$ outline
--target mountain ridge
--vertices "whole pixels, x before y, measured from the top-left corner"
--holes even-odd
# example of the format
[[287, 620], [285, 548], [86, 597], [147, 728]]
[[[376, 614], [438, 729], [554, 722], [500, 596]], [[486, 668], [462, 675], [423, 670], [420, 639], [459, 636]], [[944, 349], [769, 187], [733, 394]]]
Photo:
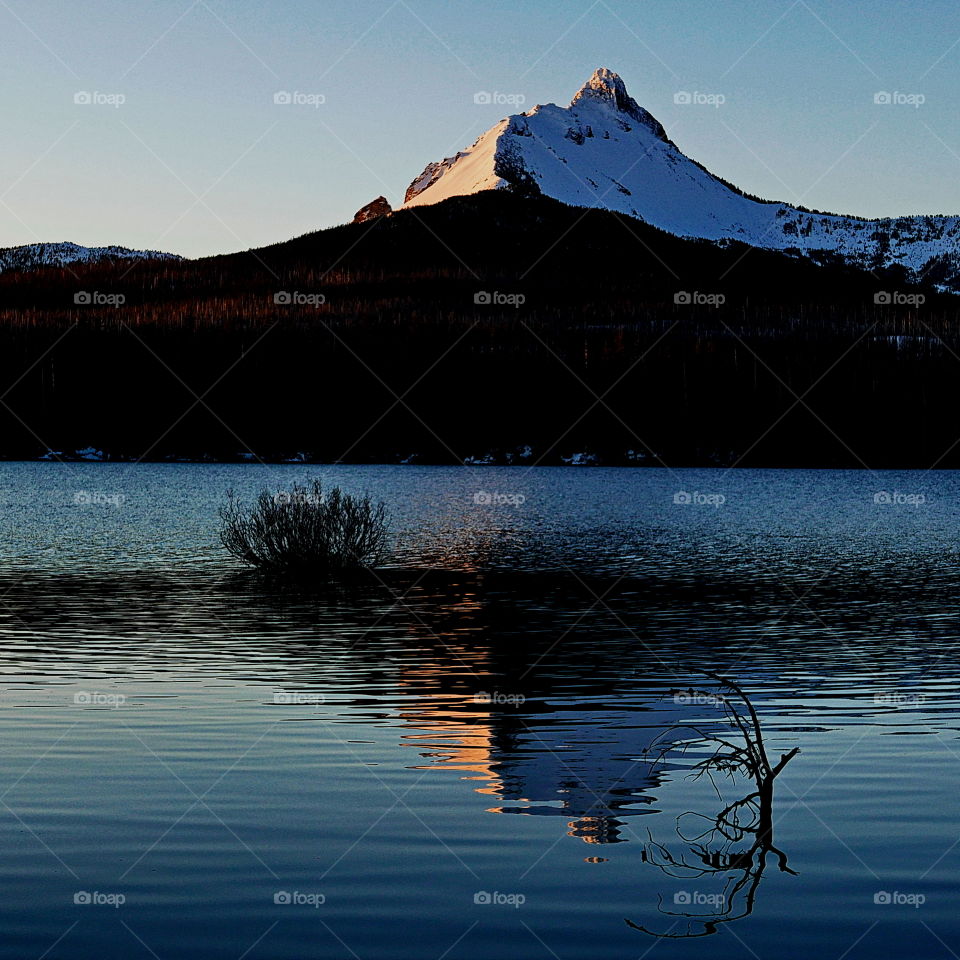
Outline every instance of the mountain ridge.
[[[798, 466], [863, 466], [960, 466], [960, 447], [955, 447], [956, 301], [952, 295], [905, 287], [901, 270], [872, 275], [843, 263], [677, 237], [604, 209], [581, 211], [555, 200], [496, 190], [315, 232], [274, 245], [199, 260], [90, 263], [67, 269], [0, 274], [0, 382], [14, 384], [0, 412], [0, 456], [28, 458], [91, 448], [112, 459], [236, 458], [240, 440], [263, 459], [284, 459], [301, 450], [324, 462], [500, 462], [528, 447], [540, 463]], [[79, 288], [120, 295], [77, 306]], [[855, 447], [845, 450], [808, 407]]]
[[114, 245], [98, 247], [89, 247], [66, 241], [49, 243], [43, 242], [0, 248], [0, 273], [16, 270], [25, 271], [49, 267], [64, 267], [73, 264], [95, 263], [107, 260], [182, 260], [179, 255], [158, 251], [138, 250]]
[[407, 190], [402, 208], [412, 208], [491, 189], [511, 189], [530, 194], [543, 194], [573, 206], [606, 209], [634, 217], [673, 235], [722, 243], [734, 240], [765, 249], [811, 254], [832, 252], [854, 266], [868, 270], [900, 265], [916, 280], [931, 278], [946, 289], [960, 293], [960, 215], [922, 215], [871, 219], [852, 215], [823, 213], [783, 202], [754, 197], [710, 172], [704, 165], [682, 153], [656, 118], [631, 98], [621, 77], [607, 68], [599, 68], [564, 108], [550, 103], [500, 120], [464, 151], [428, 165]]

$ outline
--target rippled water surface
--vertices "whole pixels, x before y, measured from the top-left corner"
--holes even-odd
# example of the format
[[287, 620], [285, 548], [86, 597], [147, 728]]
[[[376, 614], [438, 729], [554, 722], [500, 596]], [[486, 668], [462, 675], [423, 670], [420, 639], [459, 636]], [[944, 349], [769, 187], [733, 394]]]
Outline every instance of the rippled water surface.
[[[0, 907], [0, 958], [285, 958], [598, 960], [644, 957], [948, 957], [960, 952], [960, 748], [957, 688], [960, 476], [944, 473], [371, 467], [323, 468], [323, 480], [385, 499], [392, 515], [393, 563], [370, 581], [322, 591], [249, 573], [225, 558], [217, 540], [217, 510], [230, 487], [244, 496], [310, 477], [310, 468], [212, 465], [0, 464], [0, 758]], [[765, 848], [756, 851], [747, 810], [718, 826], [719, 813], [757, 789], [750, 777], [696, 764], [744, 745], [743, 731], [727, 724], [720, 695], [747, 711], [715, 677], [731, 678], [749, 696], [770, 765], [799, 748], [776, 778]]]

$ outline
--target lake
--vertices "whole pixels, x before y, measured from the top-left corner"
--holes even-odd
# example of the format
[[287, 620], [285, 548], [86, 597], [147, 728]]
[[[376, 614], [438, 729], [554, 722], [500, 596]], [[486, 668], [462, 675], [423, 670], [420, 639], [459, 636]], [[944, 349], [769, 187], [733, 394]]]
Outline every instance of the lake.
[[[948, 472], [740, 471], [711, 470], [1, 463], [0, 691], [0, 901], [2, 958], [360, 958], [364, 960], [614, 960], [644, 957], [947, 957], [960, 952], [960, 752], [958, 699], [960, 475]], [[217, 511], [229, 488], [245, 497], [315, 475], [387, 501], [396, 548], [390, 565], [371, 581], [323, 591], [250, 573], [227, 559], [217, 540]], [[722, 751], [743, 749], [743, 731], [725, 721], [724, 705], [749, 709], [714, 677], [734, 680], [749, 698], [771, 763], [799, 748], [776, 778], [766, 856], [754, 856], [747, 808], [720, 822], [717, 815], [755, 789], [741, 771], [701, 766]]]

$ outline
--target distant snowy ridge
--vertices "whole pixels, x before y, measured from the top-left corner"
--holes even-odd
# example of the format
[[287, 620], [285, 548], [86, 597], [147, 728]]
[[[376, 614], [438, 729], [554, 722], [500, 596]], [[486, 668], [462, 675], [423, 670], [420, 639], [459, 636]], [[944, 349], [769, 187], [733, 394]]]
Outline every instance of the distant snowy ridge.
[[914, 216], [874, 219], [811, 212], [786, 204], [749, 197], [683, 154], [667, 136], [661, 124], [630, 97], [620, 76], [604, 67], [595, 72], [566, 108], [550, 103], [504, 119], [482, 135], [471, 147], [451, 157], [428, 165], [406, 191], [404, 207], [433, 204], [449, 198], [495, 189], [511, 189], [548, 196], [571, 205], [607, 209], [633, 216], [675, 235], [717, 241], [734, 240], [758, 247], [816, 256], [822, 250], [859, 267], [876, 268], [900, 264], [914, 275], [960, 290], [960, 216]]
[[107, 260], [155, 259], [170, 260], [181, 260], [180, 256], [166, 252], [135, 250], [119, 246], [87, 247], [68, 242], [58, 243], [38, 243], [4, 248], [0, 248], [0, 272], [15, 270], [31, 270], [46, 266], [64, 266], [75, 263], [89, 263]]

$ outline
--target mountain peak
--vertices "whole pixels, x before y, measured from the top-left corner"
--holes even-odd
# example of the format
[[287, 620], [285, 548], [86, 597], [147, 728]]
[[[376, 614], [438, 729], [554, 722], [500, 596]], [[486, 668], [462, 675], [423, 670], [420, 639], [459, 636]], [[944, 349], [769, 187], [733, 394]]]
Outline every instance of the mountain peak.
[[[874, 220], [822, 213], [750, 196], [687, 157], [667, 137], [659, 122], [631, 98], [621, 77], [607, 67], [596, 70], [567, 107], [547, 103], [499, 121], [467, 148], [454, 156], [429, 164], [407, 189], [404, 207], [423, 206], [488, 190], [511, 190], [523, 196], [542, 195], [575, 207], [612, 210], [636, 218], [670, 234], [724, 243], [735, 242], [797, 255], [805, 253], [820, 264], [828, 254], [856, 267], [893, 266], [908, 270], [908, 277], [935, 280], [960, 294], [960, 216]], [[899, 294], [881, 293], [877, 302], [888, 303]]]
[[571, 101], [570, 108], [574, 110], [589, 104], [603, 105], [631, 117], [651, 130], [660, 139], [668, 143], [668, 138], [662, 125], [630, 96], [622, 79], [617, 73], [605, 67], [599, 67], [584, 84]]
[[636, 103], [628, 95], [624, 81], [617, 73], [605, 67], [599, 67], [583, 85], [571, 102], [571, 106], [583, 99], [588, 97], [609, 103], [622, 111], [628, 104]]

